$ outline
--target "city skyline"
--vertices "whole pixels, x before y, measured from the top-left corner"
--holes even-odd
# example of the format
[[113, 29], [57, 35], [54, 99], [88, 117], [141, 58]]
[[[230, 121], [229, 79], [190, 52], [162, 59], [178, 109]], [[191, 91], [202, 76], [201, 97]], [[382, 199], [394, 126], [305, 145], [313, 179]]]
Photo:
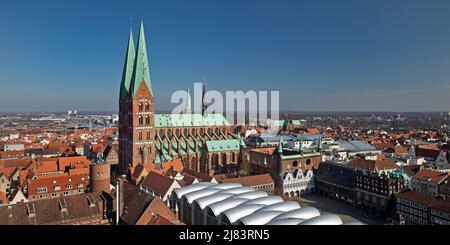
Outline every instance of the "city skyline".
[[[280, 110], [285, 111], [448, 111], [450, 63], [450, 33], [444, 30], [450, 5], [443, 1], [429, 6], [416, 1], [406, 1], [367, 3], [362, 4], [353, 1], [313, 3], [306, 1], [275, 5], [262, 1], [230, 4], [199, 2], [192, 3], [174, 2], [156, 2], [110, 3], [110, 11], [90, 10], [92, 4], [83, 1], [69, 4], [47, 1], [37, 6], [0, 2], [0, 28], [6, 37], [0, 51], [7, 59], [0, 59], [0, 80], [3, 88], [0, 92], [0, 111], [64, 111], [76, 109], [80, 111], [117, 111], [122, 62], [127, 40], [127, 33], [132, 26], [136, 41], [139, 18], [142, 14], [146, 24], [152, 83], [156, 91], [155, 111], [170, 111], [175, 105], [170, 104], [170, 94], [176, 90], [189, 88], [194, 82], [203, 81], [210, 90], [280, 90]], [[18, 10], [23, 14], [13, 16]], [[130, 25], [130, 16], [135, 19]]]
[[[0, 226], [52, 226], [51, 235], [61, 243], [72, 233], [83, 244], [87, 237], [104, 242], [121, 237], [132, 243], [140, 236], [149, 241], [212, 243], [246, 241], [274, 243], [298, 233], [303, 242], [305, 235], [316, 241], [323, 237], [341, 238], [343, 242], [363, 240], [340, 235], [317, 236], [321, 226], [385, 226], [395, 233], [394, 226], [427, 225], [450, 225], [450, 29], [450, 2], [436, 0], [431, 4], [418, 0], [313, 0], [246, 0], [163, 0], [125, 0], [67, 1], [45, 0], [34, 2], [0, 0], [0, 183]], [[80, 234], [79, 225], [124, 226], [147, 226], [144, 234], [101, 234]], [[28, 238], [32, 242], [50, 237], [45, 232], [12, 228], [4, 237], [13, 241]], [[316, 234], [299, 234], [297, 226], [315, 225]], [[386, 237], [406, 238], [398, 233], [379, 235], [386, 244]], [[72, 231], [59, 232], [55, 225], [76, 228]]]

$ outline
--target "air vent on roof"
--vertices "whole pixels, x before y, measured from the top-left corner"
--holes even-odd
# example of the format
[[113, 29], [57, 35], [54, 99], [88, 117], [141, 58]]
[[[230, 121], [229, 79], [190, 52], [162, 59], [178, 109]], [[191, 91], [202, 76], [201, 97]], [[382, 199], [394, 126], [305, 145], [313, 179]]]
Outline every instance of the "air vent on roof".
[[64, 199], [60, 199], [58, 200], [61, 212], [67, 212], [67, 204], [65, 199], [63, 198]]
[[95, 207], [96, 205], [96, 204], [95, 200], [93, 196], [87, 196], [88, 202], [90, 207]]
[[36, 215], [35, 211], [35, 207], [34, 203], [29, 204], [29, 203], [26, 204], [27, 208], [27, 213], [29, 218], [37, 216]]

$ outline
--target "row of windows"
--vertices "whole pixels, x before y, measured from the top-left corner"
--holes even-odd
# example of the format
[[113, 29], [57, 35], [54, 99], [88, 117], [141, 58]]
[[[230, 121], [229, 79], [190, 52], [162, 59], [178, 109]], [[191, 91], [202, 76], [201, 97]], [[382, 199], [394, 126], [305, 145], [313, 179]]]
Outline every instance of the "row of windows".
[[301, 182], [299, 183], [289, 184], [283, 185], [284, 188], [289, 188], [304, 187], [310, 186], [309, 181], [305, 182]]
[[426, 219], [423, 219], [416, 216], [401, 212], [400, 212], [404, 217], [406, 221], [410, 222], [408, 223], [413, 223], [422, 225], [426, 225], [428, 223]]
[[406, 200], [399, 198], [398, 200], [397, 198], [397, 203], [398, 203], [412, 207], [416, 208], [417, 209], [421, 209], [425, 211], [427, 210], [427, 206], [425, 205], [407, 200]]
[[434, 217], [431, 218], [432, 223], [442, 225], [450, 225], [450, 221]]
[[[147, 137], [144, 139], [148, 140], [151, 140], [151, 131], [146, 131], [145, 136]], [[140, 131], [138, 133], [138, 140], [143, 140], [143, 133], [144, 132]]]
[[437, 210], [432, 209], [431, 212], [432, 215], [434, 215], [449, 219], [450, 219], [450, 215], [449, 213], [445, 213]]
[[[149, 116], [145, 116], [145, 125], [150, 125], [150, 118]], [[144, 118], [141, 116], [139, 116], [139, 125], [144, 125]]]
[[358, 183], [357, 186], [358, 187], [362, 188], [366, 190], [368, 190], [374, 192], [379, 192], [383, 194], [388, 194], [388, 191], [385, 189], [378, 189], [378, 188], [366, 185], [362, 185]]
[[[68, 191], [53, 193], [52, 192], [50, 196], [53, 198], [62, 196], [66, 196], [74, 194], [85, 193], [87, 193], [87, 189], [80, 189], [78, 190]], [[38, 199], [48, 198], [48, 194], [41, 194], [37, 196], [40, 198]], [[33, 194], [32, 199], [36, 199], [36, 195], [34, 195]]]
[[264, 185], [254, 186], [253, 188], [256, 190], [264, 190], [273, 189], [273, 184], [267, 184], [269, 185]]
[[139, 111], [143, 111], [145, 108], [145, 111], [149, 111], [150, 110], [150, 106], [149, 103], [145, 103], [145, 106], [143, 103], [139, 103], [138, 107]]
[[417, 216], [427, 218], [427, 214], [426, 212], [422, 212], [416, 209], [407, 207], [405, 206], [400, 206], [399, 209], [400, 210], [413, 214]]

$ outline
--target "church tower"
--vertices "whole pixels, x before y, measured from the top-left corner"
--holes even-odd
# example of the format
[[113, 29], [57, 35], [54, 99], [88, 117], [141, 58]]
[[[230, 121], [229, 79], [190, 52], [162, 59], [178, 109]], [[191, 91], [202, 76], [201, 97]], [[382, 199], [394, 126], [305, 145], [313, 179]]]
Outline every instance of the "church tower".
[[141, 20], [139, 34], [136, 52], [134, 52], [134, 45], [131, 30], [130, 32], [122, 79], [120, 87], [119, 112], [119, 150], [120, 148], [119, 158], [120, 170], [122, 174], [126, 173], [130, 167], [135, 167], [139, 164], [144, 164], [153, 163], [155, 158], [155, 148], [154, 141], [155, 137], [154, 118], [154, 101], [150, 77], [150, 71], [146, 46], [143, 22]]

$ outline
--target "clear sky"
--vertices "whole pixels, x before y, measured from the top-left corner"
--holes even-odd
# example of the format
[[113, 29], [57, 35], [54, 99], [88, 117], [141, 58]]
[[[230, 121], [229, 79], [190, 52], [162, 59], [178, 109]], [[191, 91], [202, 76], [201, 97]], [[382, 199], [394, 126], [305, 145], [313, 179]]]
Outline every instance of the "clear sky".
[[184, 89], [203, 79], [209, 89], [226, 90], [280, 90], [282, 110], [319, 111], [450, 111], [450, 1], [446, 0], [357, 0], [353, 1], [339, 0], [283, 1], [247, 0], [180, 0], [142, 1], [42, 0], [38, 1], [0, 0], [0, 111], [16, 111], [117, 110], [119, 89], [131, 17], [135, 40], [138, 32], [139, 18], [142, 13], [145, 26], [152, 82], [157, 110], [171, 110], [170, 97], [173, 90]]

